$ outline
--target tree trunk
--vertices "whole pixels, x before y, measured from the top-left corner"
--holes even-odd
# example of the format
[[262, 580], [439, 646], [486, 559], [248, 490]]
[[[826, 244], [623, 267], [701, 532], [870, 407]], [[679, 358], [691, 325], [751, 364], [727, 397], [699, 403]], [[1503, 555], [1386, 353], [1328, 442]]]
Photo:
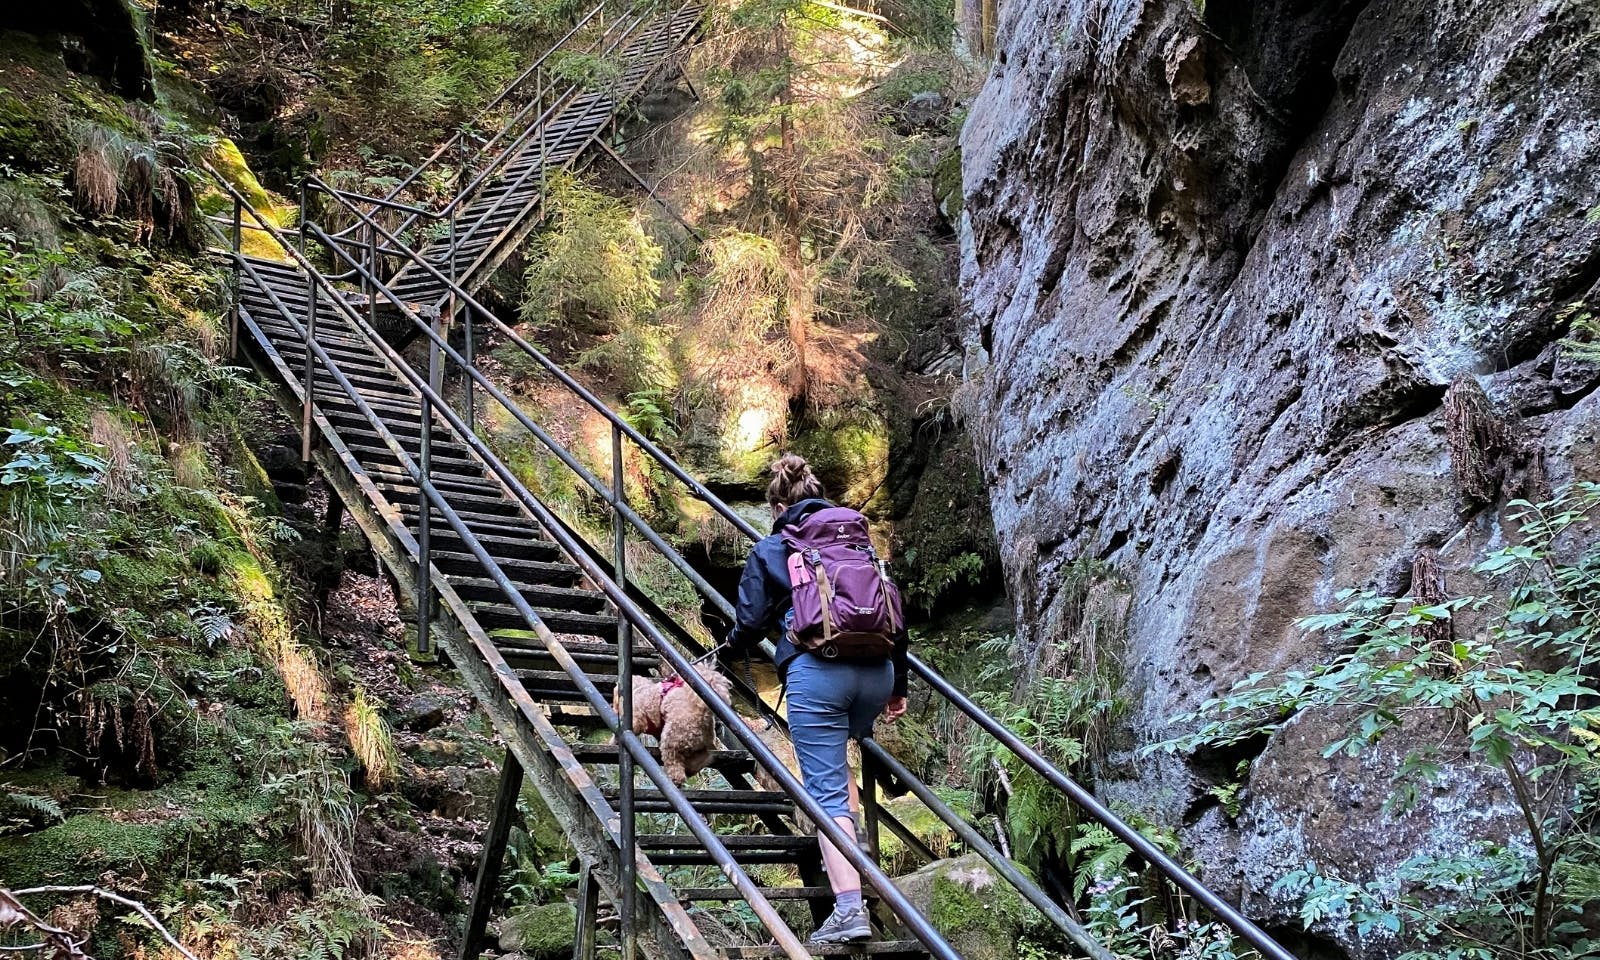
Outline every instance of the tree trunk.
[[[792, 400], [803, 401], [808, 391], [807, 348], [811, 301], [801, 250], [801, 219], [798, 180], [799, 157], [792, 114], [793, 98], [792, 76], [786, 76], [779, 94], [780, 114], [780, 151], [784, 159], [784, 191], [783, 258], [789, 281], [787, 298], [788, 333], [795, 356], [790, 372], [789, 393]], [[790, 64], [787, 28], [781, 27], [776, 33], [779, 56], [786, 65]]]

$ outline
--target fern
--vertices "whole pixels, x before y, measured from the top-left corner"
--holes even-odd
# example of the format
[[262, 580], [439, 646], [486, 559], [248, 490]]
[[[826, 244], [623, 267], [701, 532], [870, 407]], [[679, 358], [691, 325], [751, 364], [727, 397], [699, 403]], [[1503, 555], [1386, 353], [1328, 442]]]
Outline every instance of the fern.
[[42, 818], [54, 823], [59, 823], [66, 819], [64, 811], [53, 798], [34, 794], [12, 792], [6, 794], [7, 801], [24, 814], [27, 819]]
[[190, 614], [208, 648], [212, 647], [231, 636], [235, 628], [235, 624], [230, 615], [219, 607], [212, 604], [204, 604], [190, 609]]
[[[1081, 899], [1085, 894], [1091, 882], [1123, 873], [1132, 850], [1101, 824], [1089, 824], [1080, 828], [1078, 835], [1070, 844], [1070, 851], [1077, 863], [1074, 872], [1074, 897]], [[1080, 859], [1087, 854], [1088, 860]]]
[[310, 904], [291, 913], [280, 922], [246, 931], [236, 943], [236, 960], [341, 960], [370, 954], [377, 941], [389, 933], [388, 928], [374, 916], [382, 903], [378, 898], [347, 889], [334, 889], [320, 895]]

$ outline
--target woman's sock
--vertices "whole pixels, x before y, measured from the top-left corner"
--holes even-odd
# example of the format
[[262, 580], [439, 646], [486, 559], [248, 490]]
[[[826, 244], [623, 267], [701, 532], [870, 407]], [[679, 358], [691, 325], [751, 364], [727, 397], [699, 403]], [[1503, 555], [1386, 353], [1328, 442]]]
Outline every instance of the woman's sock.
[[852, 912], [860, 909], [863, 904], [862, 891], [858, 890], [840, 892], [836, 894], [835, 910], [844, 913]]

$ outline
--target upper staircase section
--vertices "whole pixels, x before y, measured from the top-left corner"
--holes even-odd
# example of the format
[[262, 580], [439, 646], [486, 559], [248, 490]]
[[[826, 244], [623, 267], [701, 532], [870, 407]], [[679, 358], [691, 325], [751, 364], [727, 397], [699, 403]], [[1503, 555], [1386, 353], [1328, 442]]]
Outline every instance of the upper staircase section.
[[[470, 129], [461, 130], [375, 205], [405, 214], [392, 232], [401, 236], [417, 236], [422, 261], [470, 292], [476, 292], [539, 222], [550, 176], [569, 169], [603, 137], [659, 76], [672, 69], [703, 26], [704, 10], [697, 2], [652, 7], [601, 23], [603, 7], [596, 7], [491, 104], [480, 121], [491, 118], [502, 125], [481, 135]], [[430, 312], [448, 309], [446, 283], [419, 264], [401, 259], [397, 273], [380, 269], [399, 298]], [[399, 205], [406, 191], [428, 171], [448, 164], [455, 169], [458, 191], [441, 209], [429, 210]], [[368, 245], [391, 257], [397, 252], [390, 245], [372, 243], [368, 234]], [[335, 236], [353, 239], [360, 225]], [[571, 80], [562, 73], [588, 73]]]

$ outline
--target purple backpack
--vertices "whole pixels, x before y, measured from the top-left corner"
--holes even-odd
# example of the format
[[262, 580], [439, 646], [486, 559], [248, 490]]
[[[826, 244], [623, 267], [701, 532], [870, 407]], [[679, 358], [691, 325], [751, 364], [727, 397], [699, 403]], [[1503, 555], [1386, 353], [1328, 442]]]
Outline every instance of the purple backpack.
[[903, 627], [900, 595], [871, 544], [866, 519], [855, 509], [831, 507], [813, 512], [797, 524], [785, 527], [781, 536], [790, 553], [787, 565], [791, 585], [794, 617], [789, 636], [798, 649], [830, 659], [853, 660], [883, 659], [893, 652], [895, 638]]

